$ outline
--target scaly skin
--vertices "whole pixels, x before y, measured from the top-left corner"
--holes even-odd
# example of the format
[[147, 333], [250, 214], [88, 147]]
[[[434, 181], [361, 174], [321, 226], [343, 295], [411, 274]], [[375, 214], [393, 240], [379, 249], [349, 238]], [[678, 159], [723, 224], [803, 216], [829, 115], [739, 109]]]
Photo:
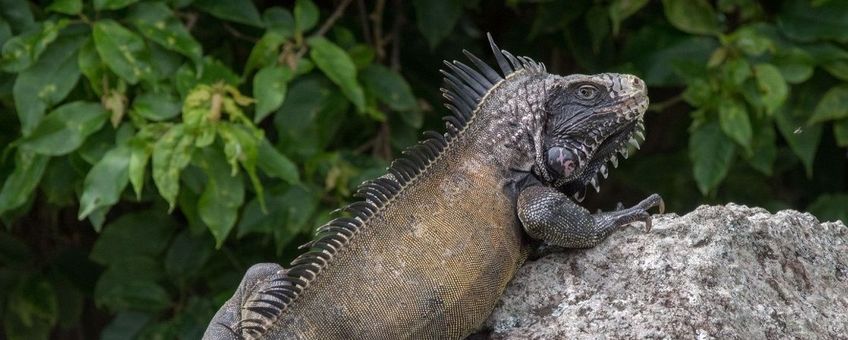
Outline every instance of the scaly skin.
[[[251, 268], [233, 298], [225, 304], [211, 322], [203, 339], [261, 338], [270, 339], [457, 339], [467, 336], [486, 319], [509, 281], [536, 245], [542, 242], [559, 247], [593, 247], [615, 229], [638, 220], [651, 222], [646, 210], [662, 203], [655, 194], [633, 208], [591, 215], [567, 196], [581, 193], [615, 152], [632, 137], [648, 103], [644, 83], [634, 76], [614, 74], [555, 76], [529, 66], [511, 73], [485, 92], [467, 123], [456, 129], [446, 147], [419, 168], [420, 172], [371, 214], [360, 218], [361, 225], [324, 264], [316, 267], [292, 299], [276, 300], [276, 291], [287, 272], [276, 264], [261, 264]], [[601, 94], [590, 98], [586, 85], [594, 86]]]

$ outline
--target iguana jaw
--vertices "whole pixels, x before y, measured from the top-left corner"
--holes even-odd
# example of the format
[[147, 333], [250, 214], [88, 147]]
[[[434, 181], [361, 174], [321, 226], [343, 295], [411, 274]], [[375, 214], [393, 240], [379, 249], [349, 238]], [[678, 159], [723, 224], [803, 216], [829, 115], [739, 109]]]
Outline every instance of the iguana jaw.
[[620, 131], [609, 137], [601, 143], [594, 155], [587, 165], [583, 167], [582, 172], [573, 179], [568, 181], [564, 181], [556, 187], [579, 202], [584, 199], [587, 188], [592, 187], [596, 192], [600, 192], [600, 182], [607, 177], [611, 169], [618, 167], [620, 157], [626, 159], [634, 151], [640, 148], [641, 144], [644, 140], [644, 123], [641, 117], [638, 119], [629, 123]]

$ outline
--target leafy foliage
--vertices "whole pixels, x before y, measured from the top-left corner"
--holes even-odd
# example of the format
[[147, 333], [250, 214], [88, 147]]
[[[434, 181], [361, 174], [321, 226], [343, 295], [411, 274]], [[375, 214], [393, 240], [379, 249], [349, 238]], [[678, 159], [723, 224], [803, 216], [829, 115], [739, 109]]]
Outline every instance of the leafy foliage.
[[458, 58], [463, 47], [488, 58], [483, 32], [491, 31], [503, 47], [546, 63], [553, 73], [629, 72], [641, 76], [651, 88], [652, 105], [647, 115], [648, 138], [638, 156], [625, 162], [587, 203], [593, 209], [636, 200], [651, 191], [662, 194], [673, 211], [683, 212], [701, 203], [737, 202], [777, 209], [790, 207], [810, 211], [823, 219], [846, 219], [848, 123], [848, 5], [837, 0], [717, 0], [507, 1], [503, 3], [472, 1], [295, 1], [287, 6], [238, 0], [56, 0], [39, 3], [0, 0], [0, 174], [0, 310], [5, 339], [82, 338], [199, 338], [213, 312], [231, 295], [247, 266], [262, 261], [287, 262], [330, 211], [345, 203], [358, 182], [380, 175], [394, 153], [415, 142], [422, 129], [440, 129], [439, 61]]

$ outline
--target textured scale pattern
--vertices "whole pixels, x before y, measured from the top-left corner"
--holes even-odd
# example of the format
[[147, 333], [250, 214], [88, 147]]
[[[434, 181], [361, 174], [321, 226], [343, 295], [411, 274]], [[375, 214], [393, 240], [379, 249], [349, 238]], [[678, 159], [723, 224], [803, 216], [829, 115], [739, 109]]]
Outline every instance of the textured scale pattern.
[[[347, 245], [334, 261], [308, 289], [315, 292], [332, 292], [332, 294], [303, 294], [278, 321], [297, 331], [274, 333], [276, 338], [290, 339], [305, 338], [373, 338], [375, 333], [386, 339], [412, 338], [418, 339], [452, 335], [458, 337], [483, 321], [497, 300], [490, 298], [500, 294], [526, 256], [523, 235], [513, 220], [514, 203], [490, 184], [502, 177], [493, 167], [477, 163], [483, 161], [470, 159], [461, 163], [440, 162], [400, 194], [399, 200], [372, 216], [355, 241]], [[468, 210], [467, 199], [474, 192], [486, 193], [485, 200], [478, 202], [473, 210]], [[448, 178], [428, 175], [451, 171], [457, 175]], [[446, 156], [455, 157], [461, 148], [447, 150]], [[422, 292], [420, 287], [432, 287], [430, 291]], [[495, 262], [491, 256], [493, 252], [499, 254]], [[325, 306], [318, 311], [312, 306]], [[443, 197], [435, 201], [431, 197]], [[348, 282], [361, 283], [354, 286]]]
[[[605, 162], [615, 160], [614, 152], [643, 130], [641, 116], [647, 104], [643, 83], [633, 76], [606, 74], [596, 76], [574, 75], [567, 77], [546, 74], [545, 66], [526, 57], [517, 57], [498, 48], [488, 36], [499, 72], [464, 50], [474, 68], [457, 61], [445, 62], [445, 87], [441, 90], [453, 115], [445, 117], [446, 133], [424, 132], [425, 140], [403, 152], [382, 177], [361, 184], [355, 195], [363, 199], [340, 209], [349, 216], [339, 217], [318, 228], [315, 239], [301, 247], [307, 251], [296, 258], [286, 270], [275, 264], [254, 265], [247, 273], [235, 294], [216, 314], [203, 339], [400, 339], [463, 338], [483, 322], [533, 246], [542, 240], [557, 246], [592, 246], [624, 223], [645, 219], [645, 209], [662, 203], [658, 196], [650, 197], [634, 208], [593, 215], [569, 200], [564, 193], [549, 187], [553, 184], [545, 166], [546, 133], [551, 134], [547, 121], [559, 117], [551, 103], [570, 96], [561, 92], [572, 86], [594, 81], [610, 92], [605, 107], [585, 106], [580, 110], [609, 110], [608, 127], [588, 126], [588, 145], [578, 144], [574, 152], [588, 162], [581, 176], [568, 183], [573, 192], [584, 191], [587, 184], [597, 185], [597, 173], [605, 173]], [[574, 116], [585, 121], [588, 115]]]
[[[517, 72], [545, 73], [544, 66], [525, 57], [516, 57], [496, 47], [490, 36], [490, 43], [504, 75], [499, 74], [471, 53], [464, 51], [480, 72], [458, 61], [444, 62], [450, 71], [443, 71], [447, 88], [441, 89], [448, 102], [446, 106], [455, 114], [445, 117], [448, 132], [444, 135], [432, 132], [425, 133], [426, 139], [405, 152], [403, 157], [396, 159], [388, 170], [389, 175], [364, 183], [357, 191], [357, 196], [366, 199], [343, 208], [354, 217], [337, 218], [318, 229], [316, 239], [305, 245], [309, 250], [294, 260], [291, 268], [278, 272], [244, 301], [239, 322], [233, 327], [224, 325], [236, 338], [260, 338], [273, 331], [275, 324], [316, 323], [315, 319], [297, 321], [315, 313], [300, 314], [289, 309], [298, 301], [306, 299], [303, 295], [306, 289], [321, 291], [333, 289], [319, 286], [326, 285], [333, 272], [326, 270], [331, 262], [336, 269], [354, 265], [368, 269], [368, 254], [384, 254], [388, 249], [377, 244], [373, 250], [364, 245], [383, 240], [391, 247], [400, 244], [411, 247], [415, 240], [401, 240], [402, 235], [380, 235], [396, 228], [408, 229], [411, 225], [382, 226], [385, 222], [422, 218], [426, 216], [400, 218], [389, 214], [394, 209], [386, 208], [401, 193], [408, 195], [415, 191], [411, 186], [413, 182], [422, 182], [429, 167], [443, 155], [447, 146], [453, 144], [455, 149], [459, 149], [454, 141], [473, 119], [479, 103], [505, 78]], [[479, 223], [481, 216], [469, 215], [453, 206], [437, 207], [446, 211], [458, 211], [460, 216], [441, 216], [442, 220], [426, 220], [426, 225], [442, 227], [436, 237], [429, 239], [430, 245], [439, 244], [447, 246], [448, 242], [435, 242], [460, 236], [445, 232], [447, 226], [439, 224], [463, 225], [458, 222], [467, 219], [469, 224]], [[474, 186], [463, 183], [463, 187], [448, 189], [443, 193], [421, 196], [424, 201], [444, 195], [468, 195], [501, 187], [492, 185], [504, 174], [498, 174]], [[505, 271], [510, 275], [500, 279], [496, 287], [485, 287], [485, 292], [502, 291], [511, 274], [525, 258], [513, 260], [515, 267]], [[314, 305], [326, 306], [332, 316], [349, 312], [332, 308], [332, 303], [321, 301]], [[448, 326], [427, 328], [440, 334], [456, 334]], [[499, 227], [517, 234], [518, 227], [502, 224], [504, 220], [515, 219], [510, 217], [501, 220]], [[375, 275], [348, 279], [371, 283]], [[480, 265], [468, 259], [468, 255], [456, 254], [458, 260], [465, 256], [465, 265]], [[456, 287], [447, 287], [450, 292], [468, 290], [458, 282]], [[342, 250], [348, 253], [366, 255], [364, 259], [353, 256], [338, 256]], [[369, 311], [351, 320], [365, 320], [374, 311]], [[511, 212], [516, 209], [492, 202], [494, 206]], [[363, 229], [374, 230], [375, 235], [361, 236]], [[408, 211], [416, 208], [396, 205], [392, 208]], [[431, 170], [437, 173], [454, 173], [452, 169]], [[487, 254], [486, 249], [478, 248], [472, 254]], [[456, 327], [463, 330], [470, 325], [459, 322]], [[453, 296], [446, 299], [453, 303], [462, 297]], [[418, 254], [431, 248], [424, 247], [410, 254]], [[351, 242], [353, 238], [364, 239], [361, 244]], [[296, 315], [295, 320], [282, 320], [289, 315]], [[510, 249], [523, 249], [523, 246], [512, 244]], [[283, 338], [296, 338], [301, 335], [291, 334]], [[406, 282], [401, 287], [417, 287]], [[491, 164], [489, 169], [497, 169], [497, 164]], [[341, 293], [334, 300], [345, 299]], [[492, 306], [484, 306], [483, 310], [490, 311]], [[448, 263], [444, 264], [456, 267], [459, 263]], [[353, 299], [362, 304], [361, 296]], [[405, 202], [417, 202], [414, 197]], [[431, 274], [427, 277], [432, 281], [435, 276]], [[415, 188], [427, 186], [419, 183]], [[443, 286], [450, 280], [438, 283]], [[443, 310], [447, 307], [439, 307], [434, 310]], [[320, 275], [326, 279], [315, 280]], [[375, 268], [383, 268], [379, 262]], [[427, 308], [424, 313], [432, 312]]]

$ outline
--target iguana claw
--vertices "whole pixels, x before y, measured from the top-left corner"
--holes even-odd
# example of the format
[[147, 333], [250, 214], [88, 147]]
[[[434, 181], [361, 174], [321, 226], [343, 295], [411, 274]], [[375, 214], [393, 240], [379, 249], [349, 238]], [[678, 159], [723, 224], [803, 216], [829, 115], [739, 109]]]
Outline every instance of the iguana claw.
[[665, 210], [665, 204], [663, 199], [657, 194], [652, 194], [630, 209], [630, 212], [636, 215], [631, 217], [631, 222], [640, 221], [645, 223], [646, 232], [650, 232], [652, 228], [652, 219], [651, 214], [648, 213], [648, 210], [654, 207], [658, 207], [659, 213], [662, 214]]

